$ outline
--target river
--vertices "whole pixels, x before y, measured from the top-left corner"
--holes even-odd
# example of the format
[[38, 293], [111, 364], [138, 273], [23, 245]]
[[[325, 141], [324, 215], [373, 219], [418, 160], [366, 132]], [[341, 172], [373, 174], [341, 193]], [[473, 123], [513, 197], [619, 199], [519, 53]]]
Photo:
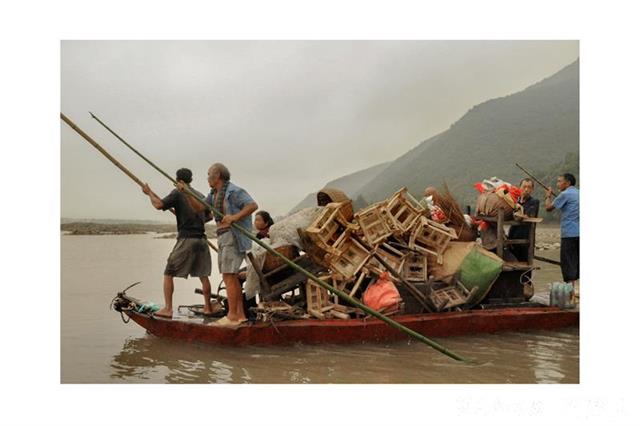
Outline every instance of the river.
[[[162, 303], [162, 274], [166, 259], [174, 243], [173, 239], [159, 239], [149, 235], [61, 236], [61, 383], [579, 383], [579, 332], [577, 327], [555, 331], [513, 332], [437, 339], [441, 343], [462, 355], [479, 361], [479, 365], [466, 365], [450, 360], [427, 346], [416, 342], [401, 342], [383, 345], [362, 344], [341, 346], [337, 345], [227, 348], [203, 344], [191, 344], [154, 337], [133, 322], [124, 325], [117, 312], [108, 310], [110, 302], [117, 292], [134, 282], [143, 282], [128, 292], [133, 296]], [[176, 279], [174, 305], [202, 303], [202, 297], [193, 292], [200, 285], [197, 279]], [[560, 279], [559, 268], [541, 263], [542, 270], [533, 277], [542, 283]], [[214, 290], [221, 277], [215, 270], [211, 279]], [[544, 251], [543, 256], [557, 258], [557, 251]]]

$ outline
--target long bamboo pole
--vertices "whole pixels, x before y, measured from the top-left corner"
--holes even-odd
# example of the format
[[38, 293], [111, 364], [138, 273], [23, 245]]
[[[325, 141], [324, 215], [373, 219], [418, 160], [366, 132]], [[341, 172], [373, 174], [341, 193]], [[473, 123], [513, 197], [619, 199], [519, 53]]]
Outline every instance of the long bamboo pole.
[[[108, 159], [117, 167], [141, 187], [144, 187], [145, 183], [143, 182], [123, 165], [105, 150], [101, 146], [74, 123], [62, 113], [60, 113], [61, 119], [80, 135], [88, 142]], [[217, 247], [214, 245], [207, 239], [207, 243], [214, 251], [218, 251]], [[171, 211], [175, 216], [175, 213], [172, 209]]]
[[[232, 227], [262, 247], [270, 253], [278, 257], [292, 268], [301, 273], [309, 279], [328, 291], [338, 296], [339, 298], [388, 324], [388, 325], [401, 331], [447, 356], [459, 361], [470, 363], [470, 361], [436, 342], [376, 311], [370, 308], [359, 301], [351, 297], [346, 293], [333, 287], [321, 280], [316, 276], [301, 267], [254, 236], [251, 232], [232, 222]], [[222, 215], [212, 206], [208, 205], [205, 200], [201, 198], [194, 193], [186, 186], [185, 191], [204, 206], [212, 211], [215, 215]], [[89, 141], [90, 137], [83, 132], [61, 113], [61, 118], [82, 136]], [[161, 172], [163, 175], [168, 176], [165, 172]], [[98, 145], [93, 140], [92, 144]]]
[[[431, 308], [426, 302], [426, 298], [414, 285], [403, 279], [401, 275], [393, 268], [388, 264], [384, 258], [375, 251], [374, 250], [373, 254], [377, 261], [381, 263], [383, 267], [393, 275], [411, 294], [423, 307], [427, 312], [434, 312]], [[359, 243], [370, 250], [372, 250], [372, 248], [360, 238], [354, 235], [354, 239]]]
[[552, 195], [556, 195], [552, 189], [548, 186], [543, 183], [532, 174], [517, 163], [514, 164], [519, 168], [532, 179], [540, 185], [546, 190], [550, 190]]
[[[171, 181], [175, 185], [177, 185], [177, 181], [170, 175], [166, 173], [161, 169], [154, 163], [149, 159], [128, 143], [121, 137], [110, 128], [101, 120], [91, 112], [89, 111], [90, 116], [97, 121], [113, 135], [125, 145], [150, 165], [156, 170]], [[207, 239], [209, 246], [218, 252], [217, 248]], [[199, 197], [195, 197], [196, 199]]]
[[107, 125], [91, 112], [89, 112], [92, 118], [99, 122], [99, 123], [113, 135], [125, 145], [144, 160], [156, 170], [170, 180], [172, 183], [177, 184], [177, 181], [170, 175], [166, 173], [150, 160], [145, 156], [128, 143], [121, 137], [110, 128]]
[[535, 254], [534, 259], [552, 264], [557, 266], [561, 266], [561, 262], [541, 256], [536, 255]]

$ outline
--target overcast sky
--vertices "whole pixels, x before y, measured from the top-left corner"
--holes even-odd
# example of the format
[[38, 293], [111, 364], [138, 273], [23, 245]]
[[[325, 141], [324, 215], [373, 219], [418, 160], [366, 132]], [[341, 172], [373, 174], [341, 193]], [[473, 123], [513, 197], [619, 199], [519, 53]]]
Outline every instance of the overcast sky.
[[[471, 107], [486, 100], [516, 92], [548, 76], [578, 58], [578, 41], [515, 42], [404, 42], [229, 42], [92, 42], [70, 41], [61, 43], [61, 110], [162, 196], [172, 189], [171, 183], [140, 160], [89, 116], [90, 110], [170, 175], [182, 166], [194, 170], [194, 188], [207, 192], [206, 170], [214, 161], [228, 165], [235, 183], [245, 188], [263, 208], [276, 215], [284, 214], [310, 192], [317, 191], [329, 180], [396, 158], [426, 139], [446, 129]], [[173, 220], [169, 214], [155, 211], [136, 185], [61, 121], [62, 179], [62, 217]]]

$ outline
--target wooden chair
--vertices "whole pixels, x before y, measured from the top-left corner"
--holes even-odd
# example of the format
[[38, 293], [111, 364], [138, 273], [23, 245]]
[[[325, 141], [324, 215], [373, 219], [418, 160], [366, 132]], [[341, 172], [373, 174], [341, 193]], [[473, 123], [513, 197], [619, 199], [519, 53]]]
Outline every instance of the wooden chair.
[[[536, 224], [542, 222], [543, 218], [531, 218], [523, 217], [518, 220], [505, 220], [506, 215], [504, 209], [499, 209], [496, 217], [481, 216], [477, 217], [489, 223], [495, 223], [497, 228], [497, 239], [496, 254], [504, 260], [502, 271], [489, 292], [480, 303], [487, 304], [521, 303], [525, 301], [524, 287], [521, 281], [524, 274], [540, 268], [534, 266]], [[526, 239], [506, 239], [504, 229], [504, 225], [524, 225], [530, 227], [529, 234], [530, 238]], [[526, 245], [528, 249], [526, 261], [515, 261], [508, 258], [506, 248], [515, 245]]]

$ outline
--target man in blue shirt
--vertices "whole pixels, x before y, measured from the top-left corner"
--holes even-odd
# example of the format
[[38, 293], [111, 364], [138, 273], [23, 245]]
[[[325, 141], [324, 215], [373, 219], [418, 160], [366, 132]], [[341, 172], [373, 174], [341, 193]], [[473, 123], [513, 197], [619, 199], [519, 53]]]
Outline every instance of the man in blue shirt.
[[572, 284], [575, 292], [575, 284], [579, 277], [579, 190], [575, 187], [576, 181], [575, 177], [569, 173], [565, 173], [557, 178], [557, 184], [560, 194], [552, 201], [551, 189], [548, 188], [545, 199], [545, 210], [550, 211], [558, 208], [561, 212], [561, 265], [563, 280]]
[[244, 311], [242, 290], [238, 277], [238, 273], [246, 252], [251, 249], [251, 240], [245, 235], [230, 225], [234, 223], [252, 233], [252, 213], [257, 210], [258, 206], [248, 193], [243, 189], [230, 182], [230, 173], [226, 166], [220, 163], [215, 163], [208, 169], [208, 180], [211, 190], [206, 200], [207, 204], [212, 206], [215, 211], [222, 213], [221, 215], [215, 215], [217, 226], [218, 258], [218, 267], [225, 283], [228, 300], [228, 311], [227, 316], [214, 323], [214, 325], [225, 326], [237, 326], [247, 321]]

